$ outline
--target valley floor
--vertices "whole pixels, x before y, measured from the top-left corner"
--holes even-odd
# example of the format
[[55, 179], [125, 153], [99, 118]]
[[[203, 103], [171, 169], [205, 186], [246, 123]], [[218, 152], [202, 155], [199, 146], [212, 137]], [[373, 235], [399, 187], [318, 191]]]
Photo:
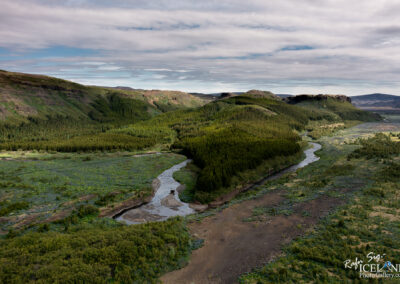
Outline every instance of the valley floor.
[[[347, 161], [346, 156], [359, 146], [353, 144], [356, 138], [369, 136], [377, 132], [393, 132], [400, 131], [400, 123], [365, 123], [349, 129], [339, 131], [334, 136], [321, 138], [319, 142], [323, 145], [322, 149], [318, 154], [321, 159], [305, 168], [264, 185], [253, 191], [246, 193], [239, 197], [223, 210], [217, 210], [207, 217], [195, 219], [189, 223], [190, 232], [196, 238], [204, 240], [204, 246], [192, 252], [189, 264], [180, 270], [173, 271], [161, 277], [162, 283], [233, 283], [238, 281], [238, 277], [245, 274], [240, 281], [248, 283], [268, 282], [268, 277], [264, 278], [257, 273], [246, 276], [248, 272], [284, 255], [282, 248], [296, 238], [303, 235], [312, 233], [315, 227], [322, 220], [329, 219], [337, 208], [356, 198], [357, 193], [370, 188], [374, 181], [372, 177], [383, 166], [374, 161]], [[331, 281], [338, 280], [335, 276]]]
[[[22, 283], [40, 281], [47, 283], [59, 282], [110, 283], [156, 283], [159, 279], [165, 283], [306, 283], [316, 281], [340, 282], [358, 279], [356, 274], [343, 269], [343, 261], [348, 258], [361, 257], [372, 247], [387, 254], [393, 263], [400, 263], [400, 231], [400, 205], [398, 197], [399, 176], [387, 183], [378, 175], [393, 164], [399, 164], [399, 157], [366, 159], [362, 158], [348, 159], [348, 155], [361, 147], [358, 138], [369, 137], [378, 132], [400, 132], [400, 123], [364, 123], [318, 139], [323, 148], [316, 153], [321, 159], [294, 173], [289, 173], [241, 194], [224, 206], [182, 218], [178, 217], [162, 222], [152, 222], [140, 225], [126, 226], [110, 218], [102, 218], [128, 200], [152, 196], [151, 183], [161, 172], [185, 160], [184, 156], [170, 153], [146, 156], [135, 156], [131, 153], [88, 153], [82, 154], [27, 152], [0, 152], [0, 163], [2, 215], [0, 223], [4, 235], [0, 237], [0, 282]], [[184, 177], [193, 182], [188, 174], [181, 173]], [[394, 142], [399, 136], [392, 136]]]
[[[211, 217], [207, 218], [201, 222], [190, 224], [190, 230], [193, 235], [204, 240], [205, 245], [192, 253], [190, 264], [184, 268], [170, 273], [160, 278], [165, 283], [234, 283], [241, 274], [248, 272], [253, 268], [258, 267], [275, 258], [280, 252], [281, 247], [313, 226], [334, 207], [342, 203], [340, 199], [332, 197], [323, 196], [314, 200], [299, 204], [293, 208], [293, 212], [290, 216], [280, 215], [271, 217], [267, 220], [252, 222], [244, 221], [252, 215], [254, 208], [262, 206], [272, 208], [280, 205], [285, 199], [285, 191], [277, 191], [269, 193], [258, 199], [236, 204]], [[310, 213], [307, 217], [301, 214], [306, 210]]]
[[[186, 157], [174, 154], [144, 155], [135, 156], [128, 152], [75, 154], [69, 153], [46, 153], [18, 151], [14, 152], [2, 151], [0, 155], [0, 204], [3, 209], [0, 213], [0, 234], [6, 234], [10, 229], [17, 230], [28, 226], [53, 222], [60, 220], [70, 215], [72, 211], [77, 209], [81, 206], [93, 205], [99, 208], [102, 216], [106, 216], [108, 211], [117, 207], [120, 202], [134, 200], [153, 195], [152, 182], [157, 175], [175, 164], [183, 161]], [[5, 212], [8, 207], [10, 212]]]

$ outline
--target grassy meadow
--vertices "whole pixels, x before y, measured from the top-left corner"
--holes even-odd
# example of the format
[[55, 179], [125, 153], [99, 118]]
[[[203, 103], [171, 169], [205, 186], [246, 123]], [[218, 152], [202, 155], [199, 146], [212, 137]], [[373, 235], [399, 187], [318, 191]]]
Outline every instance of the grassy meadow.
[[[11, 228], [22, 229], [32, 223], [39, 224], [63, 212], [69, 212], [82, 206], [90, 204], [98, 208], [132, 198], [152, 195], [151, 183], [160, 173], [185, 159], [183, 156], [174, 154], [164, 154], [132, 157], [131, 153], [77, 154], [51, 154], [2, 152], [0, 162], [1, 189], [0, 193], [1, 215], [1, 228], [5, 232]], [[27, 220], [31, 215], [35, 216], [34, 220]]]
[[0, 187], [0, 223], [2, 236], [0, 238], [0, 283], [29, 283], [33, 282], [58, 283], [82, 282], [89, 283], [124, 283], [139, 282], [156, 283], [161, 273], [183, 266], [193, 245], [191, 238], [186, 229], [184, 219], [176, 218], [160, 223], [153, 223], [135, 226], [126, 226], [111, 219], [98, 217], [100, 210], [106, 206], [117, 205], [126, 199], [143, 197], [152, 193], [151, 184], [154, 178], [170, 167], [184, 160], [184, 156], [173, 154], [164, 154], [133, 157], [130, 152], [114, 153], [90, 153], [84, 154], [24, 152], [0, 152], [0, 169], [1, 180]]
[[[286, 191], [284, 203], [272, 208], [254, 208], [253, 217], [243, 221], [256, 222], [268, 220], [269, 216], [294, 214], [292, 208], [324, 196], [337, 199], [339, 207], [323, 218], [316, 228], [304, 232], [304, 236], [299, 237], [284, 248], [283, 255], [265, 266], [241, 277], [239, 283], [307, 283], [316, 281], [322, 283], [361, 283], [370, 281], [360, 279], [359, 272], [344, 267], [344, 261], [348, 259], [353, 260], [357, 258], [366, 262], [366, 255], [371, 251], [381, 254], [386, 254], [385, 259], [395, 263], [400, 262], [398, 247], [400, 243], [399, 234], [400, 221], [398, 196], [400, 165], [398, 142], [390, 142], [390, 138], [398, 135], [388, 132], [373, 134], [387, 129], [385, 125], [371, 123], [344, 130], [330, 137], [322, 137], [318, 142], [324, 146], [317, 154], [321, 157], [319, 161], [285, 178], [269, 183], [257, 193], [249, 193], [241, 198], [254, 198], [254, 194], [262, 195], [265, 191], [278, 190]], [[312, 213], [306, 210], [300, 213], [305, 219]], [[400, 125], [391, 128], [396, 134], [400, 129]], [[303, 224], [299, 223], [300, 229]]]

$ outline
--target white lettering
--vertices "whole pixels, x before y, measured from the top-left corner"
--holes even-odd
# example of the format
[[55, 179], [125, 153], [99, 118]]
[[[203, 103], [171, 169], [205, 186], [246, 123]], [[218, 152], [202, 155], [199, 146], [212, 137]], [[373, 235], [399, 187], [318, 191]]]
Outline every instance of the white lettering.
[[370, 252], [367, 254], [368, 262], [371, 262], [373, 260], [376, 262], [380, 262], [380, 260], [384, 258], [385, 255], [386, 257], [386, 254], [375, 254], [374, 252]]

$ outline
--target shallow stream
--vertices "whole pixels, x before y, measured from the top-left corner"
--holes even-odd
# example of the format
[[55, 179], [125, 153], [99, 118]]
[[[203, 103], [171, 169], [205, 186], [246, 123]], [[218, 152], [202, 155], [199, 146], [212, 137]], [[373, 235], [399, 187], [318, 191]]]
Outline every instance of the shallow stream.
[[[138, 208], [132, 209], [127, 211], [116, 219], [117, 220], [130, 224], [138, 224], [150, 221], [162, 221], [174, 216], [183, 216], [195, 213], [195, 211], [186, 203], [182, 202], [179, 198], [178, 188], [181, 184], [173, 179], [174, 172], [178, 171], [182, 168], [185, 167], [190, 160], [185, 161], [180, 163], [163, 172], [157, 177], [160, 183], [158, 189], [150, 202]], [[315, 152], [321, 149], [321, 145], [317, 143], [309, 142], [312, 147], [304, 151], [305, 159], [298, 163], [264, 179], [258, 184], [262, 184], [267, 181], [276, 179], [289, 172], [294, 172], [298, 169], [306, 166], [320, 159], [315, 154]]]

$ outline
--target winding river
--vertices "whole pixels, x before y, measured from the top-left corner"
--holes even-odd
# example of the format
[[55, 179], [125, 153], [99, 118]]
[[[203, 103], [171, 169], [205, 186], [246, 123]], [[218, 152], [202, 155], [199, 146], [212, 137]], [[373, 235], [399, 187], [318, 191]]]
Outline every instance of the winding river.
[[[173, 179], [173, 173], [186, 166], [190, 160], [187, 160], [174, 166], [160, 174], [157, 178], [159, 181], [159, 187], [151, 201], [147, 204], [127, 211], [116, 219], [116, 220], [130, 224], [138, 224], [150, 221], [162, 221], [174, 216], [183, 216], [195, 213], [195, 211], [188, 204], [183, 202], [179, 199], [178, 188], [181, 185]], [[300, 162], [264, 179], [256, 185], [262, 184], [270, 180], [276, 179], [289, 172], [294, 172], [298, 169], [306, 166], [320, 159], [315, 154], [315, 152], [321, 149], [321, 145], [317, 143], [309, 142], [312, 147], [305, 150], [304, 153], [306, 157]]]
[[176, 165], [175, 165], [162, 173], [156, 178], [159, 180], [159, 187], [151, 201], [149, 203], [137, 208], [128, 211], [115, 219], [130, 224], [137, 224], [149, 221], [162, 221], [174, 216], [183, 216], [195, 213], [193, 209], [189, 207], [189, 204], [183, 202], [179, 199], [179, 195], [177, 189], [181, 184], [173, 179], [173, 174], [177, 171], [186, 166], [191, 160], [186, 160]]
[[288, 173], [295, 172], [297, 169], [302, 168], [310, 164], [319, 160], [320, 159], [319, 157], [315, 155], [315, 152], [321, 149], [322, 147], [319, 143], [309, 142], [309, 145], [312, 146], [304, 151], [305, 157], [306, 158], [299, 163], [291, 166], [281, 171], [266, 178], [262, 181], [262, 183], [279, 178], [285, 174]]

